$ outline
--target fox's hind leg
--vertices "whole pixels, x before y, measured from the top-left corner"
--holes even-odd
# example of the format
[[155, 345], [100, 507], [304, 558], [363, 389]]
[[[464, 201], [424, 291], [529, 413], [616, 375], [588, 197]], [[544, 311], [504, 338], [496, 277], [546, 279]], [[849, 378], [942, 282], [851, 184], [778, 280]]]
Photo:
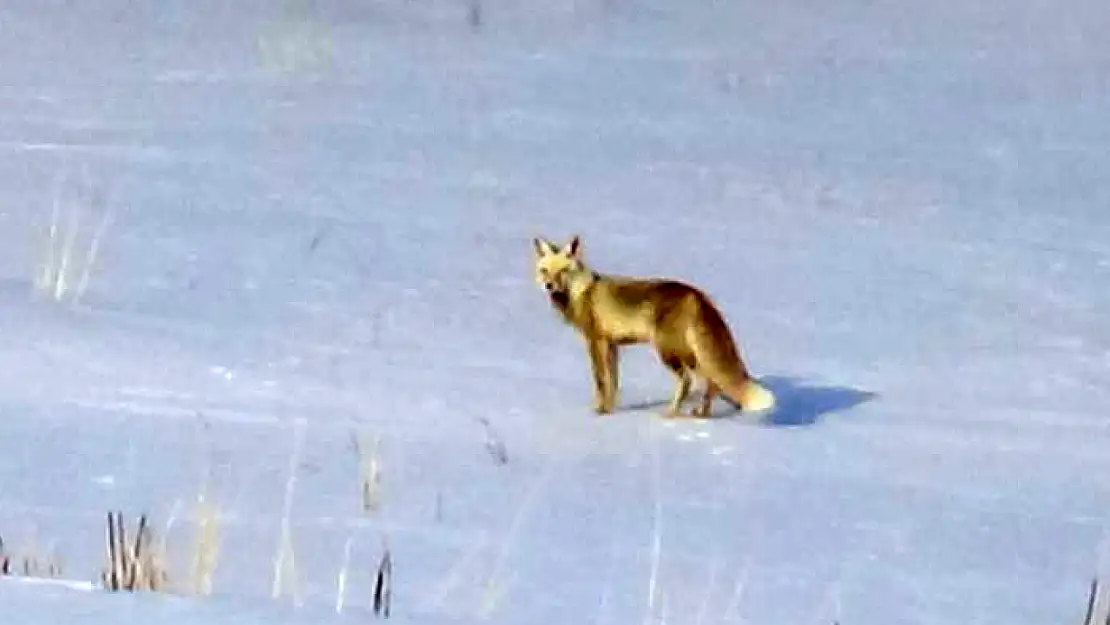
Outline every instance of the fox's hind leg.
[[693, 378], [691, 371], [687, 368], [679, 358], [667, 355], [662, 355], [663, 364], [676, 376], [676, 385], [674, 395], [668, 409], [668, 417], [678, 417], [682, 416], [681, 407], [688, 397], [692, 386]]
[[692, 416], [699, 418], [707, 418], [711, 416], [711, 404], [720, 391], [719, 387], [711, 381], [707, 380], [704, 394], [698, 406], [692, 412]]
[[675, 392], [669, 407], [668, 416], [673, 417], [680, 417], [685, 415], [682, 412], [682, 405], [688, 397], [692, 383], [692, 376], [689, 370], [683, 368], [674, 372], [677, 377]]

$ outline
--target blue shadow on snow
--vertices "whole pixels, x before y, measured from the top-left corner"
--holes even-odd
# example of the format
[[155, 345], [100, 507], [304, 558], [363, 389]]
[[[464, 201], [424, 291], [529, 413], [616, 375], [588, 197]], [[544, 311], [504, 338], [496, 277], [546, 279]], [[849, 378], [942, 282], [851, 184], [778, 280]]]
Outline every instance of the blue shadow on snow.
[[774, 427], [799, 427], [813, 425], [824, 415], [850, 409], [877, 397], [877, 393], [841, 386], [827, 386], [809, 385], [795, 378], [779, 376], [764, 376], [759, 380], [774, 393], [776, 400], [776, 408], [759, 418], [763, 425]]

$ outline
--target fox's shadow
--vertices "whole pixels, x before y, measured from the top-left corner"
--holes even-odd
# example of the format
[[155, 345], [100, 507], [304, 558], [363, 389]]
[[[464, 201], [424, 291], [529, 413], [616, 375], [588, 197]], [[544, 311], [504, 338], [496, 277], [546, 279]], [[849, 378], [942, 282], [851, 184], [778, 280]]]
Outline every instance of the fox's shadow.
[[807, 384], [796, 378], [773, 376], [761, 377], [761, 383], [770, 389], [775, 395], [777, 405], [769, 413], [760, 417], [760, 424], [773, 427], [797, 427], [813, 425], [825, 415], [850, 409], [877, 397], [876, 393], [843, 386], [823, 386]]
[[[767, 414], [755, 416], [758, 424], [769, 427], [801, 427], [813, 425], [825, 415], [850, 409], [877, 397], [876, 393], [843, 386], [823, 386], [807, 384], [796, 378], [781, 376], [764, 376], [759, 381], [773, 392], [776, 400], [776, 407]], [[739, 410], [719, 400], [714, 404], [714, 418], [745, 418]], [[668, 400], [635, 402], [626, 406], [625, 410], [642, 410], [659, 409], [668, 405]]]

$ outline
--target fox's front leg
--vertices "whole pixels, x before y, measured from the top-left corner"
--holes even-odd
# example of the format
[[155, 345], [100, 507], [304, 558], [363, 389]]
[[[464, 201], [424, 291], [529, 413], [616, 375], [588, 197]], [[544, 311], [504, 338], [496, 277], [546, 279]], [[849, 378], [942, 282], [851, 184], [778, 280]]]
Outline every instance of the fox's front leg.
[[608, 382], [607, 395], [608, 402], [611, 409], [616, 407], [619, 385], [619, 357], [618, 346], [610, 342], [607, 346], [607, 366], [609, 374], [607, 381]]
[[612, 366], [613, 362], [610, 358], [610, 344], [604, 340], [587, 339], [595, 390], [595, 401], [594, 410], [600, 414], [606, 414], [613, 411], [613, 399], [610, 392], [610, 385]]

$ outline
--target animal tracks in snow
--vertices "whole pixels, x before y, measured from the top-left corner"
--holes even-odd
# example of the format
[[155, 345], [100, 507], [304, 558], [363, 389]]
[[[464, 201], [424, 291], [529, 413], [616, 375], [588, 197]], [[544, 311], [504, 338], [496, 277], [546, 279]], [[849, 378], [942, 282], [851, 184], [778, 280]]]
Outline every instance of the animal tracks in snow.
[[706, 454], [716, 459], [719, 464], [729, 466], [733, 464], [732, 457], [736, 452], [735, 445], [714, 441], [713, 424], [702, 422], [681, 422], [672, 420], [663, 422], [662, 427], [675, 442], [684, 445], [704, 445]]

